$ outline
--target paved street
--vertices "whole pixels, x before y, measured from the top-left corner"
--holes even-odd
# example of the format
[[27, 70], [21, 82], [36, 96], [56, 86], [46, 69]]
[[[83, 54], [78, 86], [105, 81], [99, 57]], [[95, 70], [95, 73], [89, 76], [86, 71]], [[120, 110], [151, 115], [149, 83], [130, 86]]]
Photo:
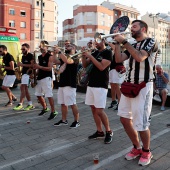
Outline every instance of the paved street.
[[[36, 98], [34, 95], [34, 89], [30, 88], [33, 101], [36, 108], [31, 111], [14, 111], [9, 107], [3, 107], [7, 102], [7, 95], [0, 89], [0, 170], [97, 170], [144, 170], [142, 169], [151, 170], [170, 170], [170, 128], [166, 128], [166, 124], [170, 122], [170, 108], [167, 108], [165, 112], [160, 111], [160, 106], [154, 104], [152, 111], [151, 132], [152, 136], [151, 141], [151, 149], [153, 154], [153, 158], [150, 165], [145, 167], [138, 166], [138, 159], [130, 161], [125, 160], [124, 156], [132, 147], [129, 139], [125, 133], [117, 115], [116, 116], [117, 111], [110, 110], [106, 108], [105, 110], [107, 113], [110, 121], [110, 125], [114, 133], [112, 144], [104, 144], [103, 140], [88, 140], [88, 136], [94, 133], [96, 130], [93, 118], [89, 107], [84, 104], [85, 93], [77, 92], [77, 101], [80, 114], [80, 122], [81, 126], [75, 129], [71, 129], [67, 126], [54, 127], [53, 124], [61, 119], [61, 114], [60, 107], [56, 104], [56, 107], [59, 112], [58, 116], [53, 120], [49, 121], [47, 119], [50, 113], [49, 112], [43, 116], [38, 116], [38, 114], [42, 108], [37, 102]], [[94, 165], [92, 155], [98, 152], [100, 157], [99, 164]], [[68, 118], [69, 126], [73, 121], [73, 116], [70, 108], [69, 110]], [[19, 88], [13, 89], [14, 94], [19, 98], [20, 92]], [[54, 98], [56, 102], [57, 90], [54, 88]], [[112, 98], [107, 98], [107, 106], [108, 106]], [[30, 120], [30, 124], [26, 122]], [[25, 101], [25, 107], [27, 104]]]

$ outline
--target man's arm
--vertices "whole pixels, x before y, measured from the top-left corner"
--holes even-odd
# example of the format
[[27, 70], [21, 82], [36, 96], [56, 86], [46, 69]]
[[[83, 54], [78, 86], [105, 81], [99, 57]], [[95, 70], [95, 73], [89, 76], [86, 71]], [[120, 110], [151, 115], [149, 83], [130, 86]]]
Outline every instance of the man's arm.
[[10, 61], [9, 64], [10, 66], [9, 67], [5, 66], [4, 65], [4, 69], [9, 70], [14, 70], [14, 61]]

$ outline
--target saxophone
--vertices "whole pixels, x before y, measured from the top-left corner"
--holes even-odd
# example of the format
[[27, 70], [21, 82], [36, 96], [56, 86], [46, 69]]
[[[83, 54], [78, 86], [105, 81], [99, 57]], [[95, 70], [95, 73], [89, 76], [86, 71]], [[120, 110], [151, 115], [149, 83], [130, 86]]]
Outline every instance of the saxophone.
[[[19, 80], [21, 80], [22, 72], [22, 70], [20, 66], [17, 66], [14, 62], [14, 66], [15, 68], [14, 69], [16, 78]], [[19, 63], [19, 54], [17, 57], [17, 63]]]
[[[27, 74], [29, 75], [31, 82], [31, 87], [34, 88], [37, 84], [37, 76], [36, 69], [35, 69], [32, 67], [27, 70]], [[36, 49], [33, 53], [33, 59], [34, 63], [32, 64], [36, 64], [36, 54], [35, 54], [37, 50]]]

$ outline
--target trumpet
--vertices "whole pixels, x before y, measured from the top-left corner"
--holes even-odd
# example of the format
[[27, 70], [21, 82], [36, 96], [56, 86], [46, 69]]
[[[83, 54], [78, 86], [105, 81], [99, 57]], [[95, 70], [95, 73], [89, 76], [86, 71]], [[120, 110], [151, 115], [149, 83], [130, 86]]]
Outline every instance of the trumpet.
[[[69, 55], [69, 56], [71, 59], [78, 59], [81, 58], [82, 56], [78, 56], [78, 55], [83, 54], [85, 52], [93, 50], [90, 48], [85, 49], [84, 51], [78, 52], [72, 55]], [[77, 57], [76, 57], [77, 56]]]
[[125, 34], [123, 35], [130, 34], [131, 34], [131, 32], [127, 32], [126, 31], [122, 32], [116, 33], [105, 35], [101, 35], [100, 33], [96, 32], [94, 36], [94, 38], [96, 41], [96, 42], [100, 43], [102, 40], [103, 39], [110, 37], [114, 37], [116, 35]]

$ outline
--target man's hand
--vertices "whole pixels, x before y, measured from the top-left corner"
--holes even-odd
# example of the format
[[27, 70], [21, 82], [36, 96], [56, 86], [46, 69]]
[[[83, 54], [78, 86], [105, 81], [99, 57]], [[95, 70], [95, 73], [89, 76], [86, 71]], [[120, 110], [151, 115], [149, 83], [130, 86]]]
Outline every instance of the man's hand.
[[17, 65], [22, 67], [23, 66], [22, 62], [18, 62]]

